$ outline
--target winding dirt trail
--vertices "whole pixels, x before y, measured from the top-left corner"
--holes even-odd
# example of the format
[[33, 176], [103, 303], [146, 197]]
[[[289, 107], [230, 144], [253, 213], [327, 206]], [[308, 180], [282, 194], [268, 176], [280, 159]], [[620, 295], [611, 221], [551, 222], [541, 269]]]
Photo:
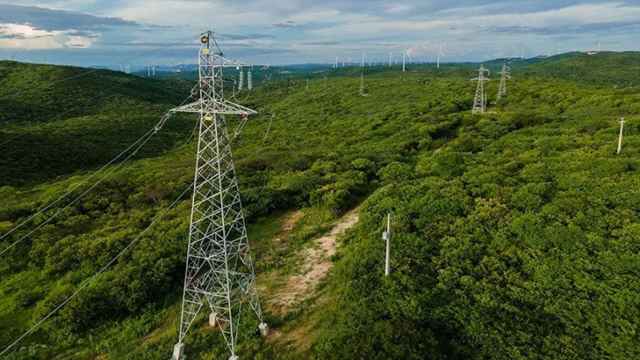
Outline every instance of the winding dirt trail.
[[286, 281], [284, 285], [274, 293], [270, 302], [272, 309], [282, 314], [286, 314], [290, 309], [308, 299], [314, 292], [319, 283], [326, 277], [333, 265], [331, 258], [336, 252], [337, 244], [337, 238], [356, 225], [359, 219], [358, 209], [354, 209], [337, 221], [329, 233], [315, 240], [313, 246], [309, 247], [298, 254], [303, 260], [303, 264], [298, 273], [291, 275]]

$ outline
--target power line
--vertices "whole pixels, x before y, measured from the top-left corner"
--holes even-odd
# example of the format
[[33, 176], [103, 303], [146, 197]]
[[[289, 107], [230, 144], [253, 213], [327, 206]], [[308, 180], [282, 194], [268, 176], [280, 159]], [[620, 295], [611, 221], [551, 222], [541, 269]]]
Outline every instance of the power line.
[[[48, 210], [71, 194], [81, 186], [87, 183], [92, 179], [102, 173], [108, 167], [116, 162], [125, 154], [136, 146], [138, 147], [114, 168], [111, 169], [92, 186], [71, 202], [33, 230], [4, 249], [0, 253], [0, 257], [2, 255], [39, 229], [50, 222], [54, 218], [63, 210], [81, 199], [98, 185], [104, 181], [111, 173], [118, 169], [127, 161], [137, 153], [156, 133], [160, 131], [166, 122], [174, 114], [170, 112], [166, 112], [163, 116], [153, 127], [110, 161], [95, 172], [82, 182], [75, 185], [60, 197], [39, 210], [24, 221], [19, 224], [0, 237], [0, 242], [13, 233], [21, 228], [39, 215]], [[182, 102], [180, 106], [186, 103], [191, 97], [190, 95]], [[142, 141], [144, 142], [140, 145], [137, 145]]]
[[269, 135], [271, 128], [275, 115], [276, 114], [272, 113], [270, 119], [268, 126], [263, 138], [263, 143], [266, 142], [267, 139]]
[[[4, 142], [0, 143], [0, 148], [1, 148], [17, 139], [19, 139], [27, 134], [23, 131], [22, 133], [10, 138]], [[62, 115], [63, 116], [72, 112], [77, 109], [71, 108], [66, 111], [56, 114], [56, 119], [62, 119]], [[114, 94], [101, 101], [106, 102], [118, 98], [122, 94]], [[122, 85], [118, 83], [111, 86], [101, 88], [101, 91], [111, 90]], [[190, 99], [187, 99], [181, 103], [180, 106], [187, 102]], [[19, 131], [22, 129], [16, 129]], [[60, 81], [65, 81], [64, 79]]]
[[193, 187], [191, 183], [178, 197], [173, 203], [158, 215], [156, 217], [149, 226], [145, 229], [113, 258], [93, 275], [89, 278], [84, 280], [74, 292], [45, 316], [42, 318], [28, 330], [6, 347], [0, 354], [1, 356], [7, 353], [16, 345], [26, 337], [33, 333], [38, 327], [66, 305], [80, 293], [84, 289], [90, 285], [94, 280], [108, 269], [141, 239], [143, 235], [149, 231], [158, 221], [172, 209], [173, 209], [186, 193]]
[[[114, 167], [109, 169], [105, 174], [105, 175], [63, 207], [61, 208], [46, 220], [24, 235], [1, 251], [0, 252], [0, 257], [13, 248], [40, 229], [52, 221], [66, 209], [70, 206], [78, 202], [105, 180], [112, 173], [119, 169], [127, 161], [137, 153], [155, 134], [153, 129], [140, 139], [144, 139], [144, 141], [133, 150], [124, 160]], [[53, 203], [45, 209], [33, 215], [26, 221], [17, 226], [22, 227], [25, 223], [29, 221], [39, 214], [48, 209], [58, 201]], [[3, 236], [2, 239], [14, 232], [18, 228], [16, 227], [8, 233]]]

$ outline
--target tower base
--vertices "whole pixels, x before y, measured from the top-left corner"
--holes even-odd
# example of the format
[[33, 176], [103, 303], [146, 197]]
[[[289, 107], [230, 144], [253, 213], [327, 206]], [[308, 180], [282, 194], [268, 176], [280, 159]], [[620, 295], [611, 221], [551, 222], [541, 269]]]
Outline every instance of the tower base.
[[258, 327], [262, 336], [265, 337], [267, 336], [269, 332], [269, 328], [267, 324], [264, 322], [263, 322], [259, 324], [259, 327]]
[[172, 360], [181, 360], [182, 358], [184, 348], [184, 344], [182, 343], [178, 343], [174, 345]]

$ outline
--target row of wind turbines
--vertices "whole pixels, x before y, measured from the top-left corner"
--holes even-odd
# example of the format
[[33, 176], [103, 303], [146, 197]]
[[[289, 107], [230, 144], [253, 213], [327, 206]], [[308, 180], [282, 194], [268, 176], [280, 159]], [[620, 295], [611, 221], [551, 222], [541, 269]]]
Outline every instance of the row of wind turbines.
[[[362, 53], [361, 67], [374, 66], [385, 66], [391, 67], [402, 63], [402, 70], [406, 72], [406, 67], [407, 63], [416, 63], [412, 55], [414, 49], [406, 49], [399, 54], [399, 55], [393, 52], [389, 52], [388, 59], [387, 61], [369, 61], [366, 53]], [[356, 65], [352, 57], [341, 58], [336, 55], [333, 67], [334, 69]], [[441, 65], [441, 60], [446, 54], [444, 44], [440, 44], [435, 53], [435, 63], [437, 68], [439, 69]], [[427, 63], [429, 62], [426, 58], [425, 61], [420, 63]]]

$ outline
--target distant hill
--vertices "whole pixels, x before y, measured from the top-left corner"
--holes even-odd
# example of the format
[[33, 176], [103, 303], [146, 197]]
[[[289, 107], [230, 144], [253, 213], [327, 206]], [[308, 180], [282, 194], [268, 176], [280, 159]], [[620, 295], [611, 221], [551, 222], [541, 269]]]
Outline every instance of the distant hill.
[[[180, 102], [188, 95], [191, 83], [177, 80], [151, 80], [106, 70], [28, 64], [3, 61], [0, 65], [0, 160], [0, 185], [14, 185], [43, 180], [82, 169], [88, 169], [105, 163], [151, 128], [164, 112]], [[175, 121], [168, 125], [168, 132], [164, 133], [141, 152], [139, 156], [149, 156], [169, 148], [176, 142], [178, 133], [189, 132], [191, 124], [181, 128]]]
[[188, 85], [176, 81], [170, 85], [166, 82], [152, 81], [114, 71], [63, 66], [37, 65], [6, 61], [0, 61], [0, 123], [41, 122], [81, 115], [94, 114], [113, 107], [120, 107], [122, 102], [135, 103], [173, 103], [183, 96]]
[[640, 52], [601, 52], [590, 55], [582, 52], [573, 52], [547, 57], [539, 57], [528, 59], [495, 59], [484, 64], [493, 69], [497, 69], [505, 63], [510, 64], [513, 70], [528, 75], [566, 79], [594, 85], [625, 87], [640, 85]]

